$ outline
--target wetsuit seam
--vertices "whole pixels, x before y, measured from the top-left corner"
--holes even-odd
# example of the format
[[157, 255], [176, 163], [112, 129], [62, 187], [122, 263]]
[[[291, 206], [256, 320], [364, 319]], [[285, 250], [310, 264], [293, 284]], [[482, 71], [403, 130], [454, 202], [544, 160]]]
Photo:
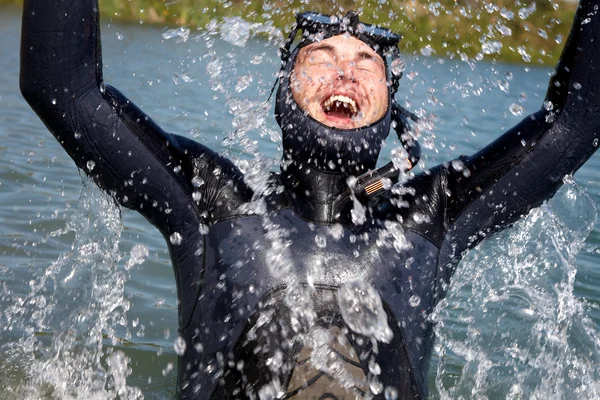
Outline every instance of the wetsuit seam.
[[414, 233], [425, 239], [429, 242], [433, 244], [437, 249], [441, 248], [441, 243], [437, 243], [434, 239], [428, 237], [421, 232], [418, 232], [420, 231], [414, 229], [414, 228], [402, 226], [405, 231], [409, 231]]
[[194, 305], [190, 313], [189, 319], [185, 325], [179, 329], [179, 332], [183, 332], [188, 329], [191, 323], [197, 307], [199, 298], [203, 287], [203, 281], [204, 275], [206, 268], [206, 235], [203, 235], [202, 242], [202, 248], [203, 252], [202, 257], [202, 266], [199, 279], [198, 287], [196, 291], [196, 295], [194, 296], [195, 302], [194, 300]]
[[[259, 214], [251, 213], [243, 214], [245, 213], [240, 213], [238, 214], [234, 214], [215, 220], [210, 223], [210, 227], [211, 226], [220, 222], [228, 221], [228, 220], [244, 218], [249, 217], [263, 217], [268, 215], [268, 213], [266, 214]], [[292, 208], [289, 206], [287, 206], [273, 211], [278, 212], [287, 209]]]

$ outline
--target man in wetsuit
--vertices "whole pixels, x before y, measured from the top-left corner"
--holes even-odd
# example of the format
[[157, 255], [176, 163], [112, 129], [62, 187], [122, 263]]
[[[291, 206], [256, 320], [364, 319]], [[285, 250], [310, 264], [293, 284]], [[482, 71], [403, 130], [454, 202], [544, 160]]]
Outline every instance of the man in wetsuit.
[[[427, 398], [427, 372], [433, 344], [432, 323], [426, 319], [447, 289], [452, 274], [463, 253], [492, 232], [504, 228], [553, 195], [561, 185], [563, 177], [576, 171], [596, 150], [600, 121], [594, 113], [600, 109], [600, 56], [594, 45], [600, 41], [600, 24], [595, 1], [582, 1], [566, 47], [550, 82], [544, 106], [476, 154], [431, 168], [392, 188], [388, 184], [398, 178], [396, 166], [375, 170], [380, 147], [394, 122], [411, 157], [416, 157], [415, 148], [405, 136], [404, 111], [393, 103], [399, 74], [394, 74], [386, 59], [394, 56], [399, 38], [389, 31], [360, 23], [354, 13], [338, 20], [315, 14], [299, 14], [296, 28], [282, 50], [283, 65], [276, 101], [276, 118], [282, 130], [284, 153], [281, 170], [262, 185], [250, 187], [235, 164], [188, 138], [166, 133], [119, 91], [103, 83], [97, 0], [25, 0], [21, 57], [21, 91], [28, 102], [78, 165], [123, 206], [139, 211], [166, 237], [172, 259], [179, 296], [179, 331], [186, 348], [179, 360], [178, 394], [182, 399], [261, 398]], [[290, 51], [296, 31], [303, 31], [299, 46]], [[85, 167], [92, 160], [95, 166], [91, 171]]]

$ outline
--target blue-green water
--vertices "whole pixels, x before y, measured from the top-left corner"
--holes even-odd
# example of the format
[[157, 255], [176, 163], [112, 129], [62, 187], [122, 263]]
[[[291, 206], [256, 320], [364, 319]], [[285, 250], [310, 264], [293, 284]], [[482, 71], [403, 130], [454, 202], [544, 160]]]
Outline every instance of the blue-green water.
[[[141, 217], [129, 211], [122, 214], [82, 175], [18, 94], [19, 11], [2, 8], [0, 16], [0, 146], [0, 368], [0, 399], [27, 398], [134, 398], [163, 399], [172, 397], [176, 380], [174, 344], [177, 334], [175, 282], [163, 238]], [[449, 295], [432, 318], [438, 320], [438, 341], [430, 375], [433, 398], [600, 398], [600, 236], [595, 207], [600, 203], [600, 186], [597, 178], [600, 156], [594, 156], [554, 198], [516, 226], [492, 238], [466, 256], [455, 277]], [[245, 26], [230, 20], [211, 34], [169, 30], [143, 25], [122, 25], [103, 21], [104, 80], [121, 90], [169, 132], [188, 135], [238, 160], [243, 169], [259, 161], [275, 165], [279, 156], [277, 128], [266, 100], [278, 65], [274, 42], [254, 37], [244, 41]], [[546, 68], [406, 56], [407, 69], [398, 96], [410, 109], [419, 110], [432, 121], [432, 129], [422, 134], [421, 142], [425, 145], [424, 168], [479, 149], [541, 105], [550, 71]], [[131, 257], [145, 247], [149, 250], [146, 257]], [[516, 105], [524, 108], [523, 115], [512, 115]], [[396, 144], [390, 139], [382, 160]]]

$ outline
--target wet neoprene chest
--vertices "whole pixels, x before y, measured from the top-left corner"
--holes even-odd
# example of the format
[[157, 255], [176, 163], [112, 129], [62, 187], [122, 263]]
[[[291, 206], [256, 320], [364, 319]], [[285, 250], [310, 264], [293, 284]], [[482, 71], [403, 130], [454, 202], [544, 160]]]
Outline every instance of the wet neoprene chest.
[[[389, 196], [372, 205], [361, 224], [352, 223], [350, 214], [357, 205], [353, 200], [338, 193], [347, 192], [331, 177], [313, 176], [310, 182], [297, 182], [267, 199], [238, 204], [236, 215], [213, 223], [202, 238], [202, 250], [196, 258], [202, 258], [202, 268], [195, 271], [201, 282], [197, 289], [194, 307], [182, 321], [181, 336], [186, 339], [186, 351], [180, 359], [180, 394], [182, 398], [251, 398], [261, 388], [277, 380], [288, 394], [294, 390], [294, 371], [304, 349], [297, 337], [311, 329], [340, 329], [354, 352], [354, 368], [363, 369], [363, 382], [377, 381], [384, 387], [393, 387], [404, 398], [419, 398], [427, 392], [425, 384], [431, 347], [431, 324], [425, 321], [441, 294], [441, 278], [437, 275], [439, 247], [434, 242], [436, 237], [422, 208], [423, 202], [411, 201], [412, 206], [403, 205], [398, 196]], [[373, 288], [380, 295], [387, 323], [393, 334], [389, 343], [379, 342], [374, 348], [371, 339], [349, 328], [340, 312], [338, 288], [358, 281]], [[294, 328], [293, 321], [302, 319], [293, 303], [314, 312], [309, 328]], [[382, 371], [377, 377], [369, 372], [369, 362], [377, 364]], [[251, 210], [261, 203], [268, 209], [260, 215], [242, 210]], [[316, 182], [320, 188], [332, 188], [330, 193], [306, 190]], [[271, 364], [274, 358], [281, 358], [281, 365], [274, 369]], [[186, 301], [185, 289], [180, 284], [184, 306]], [[430, 214], [434, 208], [430, 200], [427, 209]], [[306, 299], [289, 299], [295, 294]], [[428, 185], [437, 179], [430, 175]], [[330, 220], [322, 221], [329, 214]]]

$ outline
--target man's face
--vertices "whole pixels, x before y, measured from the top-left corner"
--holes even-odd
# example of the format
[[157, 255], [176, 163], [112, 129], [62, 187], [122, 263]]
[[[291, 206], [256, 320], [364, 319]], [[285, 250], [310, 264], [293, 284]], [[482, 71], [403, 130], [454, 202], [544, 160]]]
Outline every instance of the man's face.
[[339, 35], [303, 47], [298, 53], [291, 77], [291, 86], [293, 97], [300, 107], [312, 117], [325, 125], [341, 129], [350, 129], [365, 126], [377, 121], [385, 114], [388, 108], [388, 89], [384, 62], [380, 56], [366, 44], [353, 36]]

